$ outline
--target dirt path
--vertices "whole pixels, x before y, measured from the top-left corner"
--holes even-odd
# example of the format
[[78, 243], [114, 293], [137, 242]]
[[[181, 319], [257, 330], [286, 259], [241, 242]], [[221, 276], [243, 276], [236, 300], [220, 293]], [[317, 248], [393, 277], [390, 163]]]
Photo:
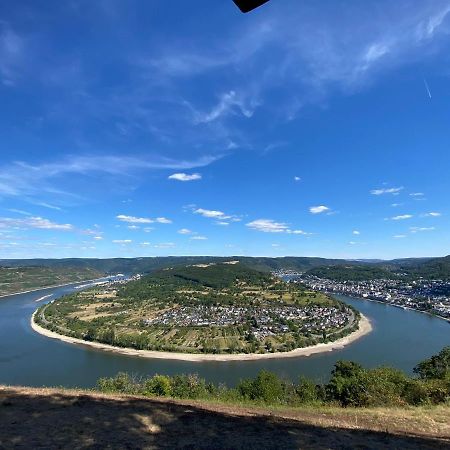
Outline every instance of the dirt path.
[[143, 449], [166, 448], [207, 449], [246, 449], [343, 448], [436, 449], [450, 446], [450, 432], [448, 422], [449, 407], [427, 409], [417, 408], [386, 410], [351, 410], [311, 409], [275, 411], [185, 402], [157, 400], [123, 396], [110, 396], [83, 392], [40, 389], [0, 387], [0, 449], [60, 448], [81, 449]]

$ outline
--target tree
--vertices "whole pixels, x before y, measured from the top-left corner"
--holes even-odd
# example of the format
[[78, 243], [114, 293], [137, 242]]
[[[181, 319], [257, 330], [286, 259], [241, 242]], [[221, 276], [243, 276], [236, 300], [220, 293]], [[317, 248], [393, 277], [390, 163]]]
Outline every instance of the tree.
[[432, 357], [421, 362], [413, 369], [414, 373], [418, 374], [421, 379], [443, 379], [450, 375], [450, 346], [445, 346], [437, 355], [433, 355]]

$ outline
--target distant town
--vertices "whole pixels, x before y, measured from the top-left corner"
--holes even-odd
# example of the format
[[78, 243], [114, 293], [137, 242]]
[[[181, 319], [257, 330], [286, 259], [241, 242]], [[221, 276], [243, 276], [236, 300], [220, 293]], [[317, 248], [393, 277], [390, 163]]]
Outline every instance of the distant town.
[[362, 281], [338, 281], [293, 271], [278, 271], [273, 273], [291, 283], [299, 283], [312, 290], [332, 294], [342, 294], [385, 303], [398, 307], [429, 313], [450, 320], [450, 282], [441, 280], [429, 280], [422, 278], [415, 280], [389, 279], [382, 279]]

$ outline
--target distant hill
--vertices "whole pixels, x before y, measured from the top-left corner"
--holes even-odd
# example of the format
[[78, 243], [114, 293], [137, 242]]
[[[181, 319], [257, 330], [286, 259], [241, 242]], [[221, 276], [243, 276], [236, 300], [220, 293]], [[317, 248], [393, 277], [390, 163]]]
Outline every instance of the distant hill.
[[50, 267], [38, 266], [16, 267], [0, 267], [0, 295], [8, 295], [14, 293], [46, 287], [98, 278], [104, 274], [100, 271], [89, 267], [78, 268], [68, 267]]
[[263, 257], [245, 257], [241, 256], [223, 257], [201, 256], [170, 256], [168, 257], [115, 258], [106, 259], [82, 258], [54, 259], [6, 259], [0, 260], [0, 267], [22, 267], [31, 266], [84, 269], [92, 269], [106, 274], [123, 273], [129, 274], [140, 273], [147, 274], [164, 268], [198, 264], [218, 263], [235, 260], [250, 268], [265, 272], [280, 270], [291, 270], [301, 272], [306, 272], [312, 269], [328, 267], [351, 267], [353, 270], [345, 269], [341, 273], [361, 279], [360, 276], [371, 276], [375, 278], [383, 278], [387, 275], [394, 277], [400, 275], [415, 278], [421, 277], [433, 279], [450, 280], [450, 256], [435, 258], [419, 258], [397, 259], [387, 261], [331, 259], [314, 257], [281, 257], [277, 258]]
[[341, 282], [344, 281], [362, 281], [380, 279], [390, 279], [395, 278], [398, 276], [391, 271], [385, 269], [374, 265], [357, 266], [351, 265], [336, 265], [334, 266], [323, 266], [311, 269], [305, 273], [307, 274], [321, 278], [325, 278]]

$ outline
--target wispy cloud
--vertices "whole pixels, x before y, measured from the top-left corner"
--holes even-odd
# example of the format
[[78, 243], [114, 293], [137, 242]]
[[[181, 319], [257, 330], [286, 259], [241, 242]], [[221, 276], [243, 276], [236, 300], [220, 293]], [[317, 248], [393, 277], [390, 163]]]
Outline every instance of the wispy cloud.
[[120, 221], [133, 224], [149, 224], [154, 223], [171, 224], [172, 222], [173, 221], [164, 217], [151, 218], [139, 217], [132, 216], [120, 214], [115, 217]]
[[227, 214], [219, 210], [211, 210], [202, 208], [198, 208], [194, 207], [193, 209], [193, 213], [203, 216], [203, 217], [213, 219], [217, 221], [216, 223], [223, 225], [230, 222], [237, 222], [242, 221], [240, 217], [235, 215]]
[[0, 217], [0, 228], [11, 228], [15, 227], [28, 229], [31, 228], [48, 230], [63, 231], [70, 231], [74, 230], [74, 226], [71, 224], [61, 224], [53, 222], [48, 219], [36, 216], [31, 216], [26, 218], [18, 219], [14, 218]]
[[360, 231], [357, 230], [353, 230], [352, 233], [354, 235], [360, 235], [361, 234]]
[[439, 217], [443, 214], [439, 212], [430, 212], [425, 214], [424, 213], [424, 217]]
[[69, 156], [60, 161], [33, 165], [23, 162], [17, 162], [0, 167], [0, 197], [21, 197], [30, 202], [49, 208], [56, 209], [60, 208], [42, 200], [42, 196], [50, 196], [57, 199], [66, 198], [72, 194], [57, 188], [62, 183], [65, 176], [77, 174], [79, 181], [86, 179], [83, 177], [104, 175], [120, 179], [120, 185], [127, 181], [124, 177], [137, 174], [146, 170], [179, 169], [187, 169], [206, 166], [217, 160], [221, 156], [203, 156], [193, 160], [173, 159], [164, 157], [122, 156], [118, 155], [102, 156]]
[[410, 227], [410, 232], [412, 233], [423, 232], [430, 231], [434, 231], [435, 229], [435, 227]]
[[122, 245], [131, 244], [132, 242], [132, 240], [130, 239], [116, 239], [112, 241], [113, 243]]
[[410, 214], [402, 214], [404, 215], [399, 215], [391, 217], [390, 220], [397, 221], [410, 219], [414, 216]]
[[403, 187], [394, 187], [392, 188], [384, 188], [374, 189], [369, 192], [373, 195], [381, 195], [388, 194], [397, 195], [405, 188]]
[[194, 236], [190, 237], [190, 240], [205, 240], [209, 239], [205, 236], [199, 235], [198, 236]]
[[260, 219], [247, 223], [246, 226], [257, 231], [269, 233], [281, 233], [289, 231], [289, 226], [285, 223], [281, 223], [270, 219]]
[[174, 173], [168, 177], [168, 179], [182, 181], [182, 182], [193, 181], [202, 179], [202, 176], [198, 173], [191, 174], [181, 173]]
[[308, 235], [312, 234], [299, 229], [292, 229], [288, 224], [281, 222], [277, 222], [271, 219], [258, 219], [253, 221], [246, 224], [246, 226], [254, 230], [267, 233], [282, 233], [298, 235]]
[[148, 224], [153, 223], [156, 221], [154, 219], [146, 218], [131, 216], [121, 214], [116, 216], [116, 218], [120, 221], [126, 222], [129, 223], [134, 223], [134, 224], [138, 223], [143, 224]]
[[183, 229], [178, 230], [178, 233], [184, 235], [188, 235], [194, 233], [189, 229], [185, 228], [181, 228]]

